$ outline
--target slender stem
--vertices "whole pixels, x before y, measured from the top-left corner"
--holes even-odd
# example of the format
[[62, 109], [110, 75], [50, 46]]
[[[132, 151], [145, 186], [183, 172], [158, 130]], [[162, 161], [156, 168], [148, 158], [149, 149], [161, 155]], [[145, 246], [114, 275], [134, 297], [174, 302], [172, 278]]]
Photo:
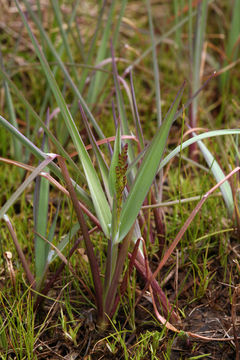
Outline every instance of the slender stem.
[[114, 274], [106, 296], [105, 303], [105, 310], [107, 314], [110, 314], [115, 298], [119, 281], [123, 268], [125, 260], [126, 259], [130, 241], [131, 241], [132, 235], [134, 228], [134, 224], [131, 229], [125, 238], [124, 238], [118, 255], [117, 262]]
[[124, 276], [120, 289], [120, 295], [118, 293], [115, 299], [114, 304], [111, 311], [110, 316], [111, 319], [115, 313], [120, 300], [120, 296], [121, 296], [124, 294], [127, 288], [128, 279], [129, 279], [132, 273], [134, 267], [134, 263], [137, 255], [141, 238], [138, 238], [137, 242], [135, 243], [134, 248], [131, 254], [131, 257], [129, 262], [128, 271], [125, 272]]

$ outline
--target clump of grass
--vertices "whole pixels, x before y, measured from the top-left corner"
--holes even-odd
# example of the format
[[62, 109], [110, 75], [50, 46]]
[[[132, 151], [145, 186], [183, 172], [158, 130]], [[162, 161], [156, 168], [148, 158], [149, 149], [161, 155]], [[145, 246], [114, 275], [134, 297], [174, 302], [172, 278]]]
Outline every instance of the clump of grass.
[[6, 359], [13, 354], [18, 359], [23, 359], [26, 355], [29, 359], [33, 357], [35, 343], [37, 336], [35, 332], [35, 317], [34, 313], [33, 300], [28, 289], [25, 293], [18, 297], [18, 291], [15, 292], [15, 296], [9, 295], [7, 299], [3, 294], [0, 295], [1, 309], [1, 319], [0, 342], [0, 346], [1, 356]]
[[[183, 141], [164, 157], [164, 153], [172, 125], [182, 114], [185, 122], [185, 111], [192, 105], [197, 110], [196, 97], [209, 80], [200, 87], [199, 76], [201, 55], [197, 53], [193, 64], [194, 80], [192, 86], [192, 94], [184, 107], [180, 108], [185, 82], [176, 93], [175, 99], [163, 118], [156, 46], [162, 39], [156, 37], [153, 24], [151, 5], [147, 0], [148, 18], [150, 27], [151, 47], [120, 75], [118, 71], [115, 50], [126, 3], [122, 2], [115, 28], [113, 19], [117, 2], [113, 1], [109, 8], [103, 3], [88, 53], [84, 53], [80, 31], [78, 32], [79, 48], [84, 64], [80, 79], [69, 42], [71, 34], [71, 25], [75, 20], [78, 4], [76, 0], [66, 31], [58, 2], [53, 0], [52, 5], [61, 36], [61, 46], [56, 50], [51, 38], [46, 32], [40, 18], [32, 9], [29, 1], [23, 0], [31, 21], [26, 17], [17, 0], [16, 5], [40, 64], [47, 86], [39, 116], [11, 79], [2, 62], [0, 72], [4, 82], [9, 114], [11, 122], [0, 116], [0, 123], [11, 133], [14, 140], [13, 164], [30, 174], [2, 207], [0, 217], [4, 219], [26, 274], [35, 309], [42, 305], [50, 289], [55, 286], [58, 278], [63, 276], [63, 270], [66, 265], [88, 306], [95, 308], [97, 328], [102, 332], [110, 325], [115, 329], [117, 335], [112, 335], [113, 341], [108, 341], [109, 351], [114, 355], [120, 345], [124, 351], [125, 358], [129, 358], [129, 352], [125, 344], [125, 334], [113, 324], [125, 295], [134, 298], [131, 304], [131, 313], [127, 321], [134, 327], [134, 310], [148, 289], [157, 319], [165, 328], [180, 333], [171, 323], [179, 319], [177, 312], [178, 302], [172, 305], [157, 280], [159, 273], [171, 258], [184, 233], [191, 233], [190, 224], [206, 201], [219, 186], [230, 217], [238, 211], [234, 191], [228, 181], [239, 170], [238, 166], [225, 175], [202, 140], [223, 135], [239, 135], [239, 129], [210, 131], [199, 135], [191, 131], [191, 139]], [[193, 144], [198, 144], [217, 183], [209, 191], [209, 185], [197, 205], [185, 216], [185, 224], [177, 223], [178, 234], [167, 248], [162, 208], [163, 182], [163, 169], [177, 155], [182, 156], [183, 150]], [[151, 50], [153, 55], [155, 90], [155, 99], [157, 110], [157, 128], [151, 141], [146, 145], [140, 119], [133, 81], [132, 69]], [[34, 258], [30, 267], [19, 240], [17, 233], [7, 212], [36, 178], [33, 201], [34, 243]], [[51, 185], [69, 199], [67, 203], [75, 213], [70, 220], [74, 223], [69, 232], [58, 242], [60, 206], [56, 206], [50, 225], [48, 221]], [[109, 92], [113, 100], [111, 117], [115, 128], [113, 148], [93, 113], [94, 105], [100, 103], [105, 94], [107, 77], [111, 77], [113, 85]], [[194, 288], [194, 298], [202, 297], [215, 274], [207, 268], [210, 244], [200, 250], [204, 265], [199, 265], [197, 256], [189, 258], [193, 275], [199, 282], [199, 289]], [[29, 130], [25, 137], [19, 129], [11, 91], [15, 93], [34, 121], [32, 135]], [[68, 322], [64, 313], [60, 311], [61, 330], [74, 346], [78, 346], [78, 332], [82, 325], [74, 322], [71, 310], [67, 305]], [[146, 348], [154, 359], [157, 355], [157, 342], [162, 339], [162, 333], [149, 333], [139, 342], [143, 344], [136, 355], [136, 359], [141, 357]], [[86, 263], [83, 276], [79, 277], [79, 266], [71, 259], [80, 242], [84, 242]], [[135, 299], [135, 286], [129, 286], [129, 280], [134, 274], [134, 266], [144, 280], [143, 289]], [[46, 282], [48, 268], [57, 257], [62, 263]], [[157, 264], [150, 264], [146, 244], [157, 252]], [[97, 50], [97, 38], [100, 34], [104, 13], [108, 14], [108, 19]], [[61, 90], [57, 74], [59, 67], [64, 75], [66, 86]], [[42, 48], [32, 30], [31, 20], [39, 31]], [[36, 168], [27, 164], [32, 154], [39, 162]], [[203, 26], [196, 35], [196, 44], [203, 41]], [[66, 144], [71, 141], [71, 152], [76, 152], [78, 159], [74, 162]], [[27, 156], [25, 164], [16, 156], [24, 149]], [[73, 67], [69, 70], [61, 57], [63, 52]], [[55, 133], [52, 123], [58, 114], [60, 120]], [[44, 129], [42, 142], [38, 139], [37, 132], [40, 126]], [[181, 27], [187, 20], [182, 18], [170, 33]], [[66, 87], [73, 104], [68, 105], [66, 98]], [[93, 60], [95, 52], [97, 61], [92, 68], [88, 63]], [[198, 254], [195, 242], [192, 248], [192, 255]], [[48, 60], [50, 52], [54, 62], [54, 69]], [[188, 19], [194, 16], [190, 3]], [[85, 132], [79, 131], [79, 117]], [[90, 142], [91, 153], [87, 151], [86, 142]], [[154, 222], [150, 216], [150, 209], [154, 211]], [[130, 125], [129, 116], [134, 119], [134, 126]], [[186, 239], [181, 248], [183, 256], [186, 243]], [[8, 341], [3, 332], [3, 346]], [[181, 32], [176, 35], [179, 47]], [[179, 203], [184, 201], [177, 190]], [[204, 9], [202, 16], [206, 16], [207, 0]], [[107, 63], [113, 66], [103, 71]], [[130, 72], [130, 87], [126, 77]], [[82, 237], [76, 238], [80, 228]], [[93, 239], [93, 232], [98, 232], [98, 236]], [[151, 345], [144, 344], [151, 338]], [[41, 120], [46, 112], [46, 121]], [[16, 350], [21, 356], [26, 353]], [[9, 159], [0, 159], [7, 163]], [[180, 188], [180, 176], [177, 181]], [[166, 350], [166, 358], [170, 351]], [[32, 344], [27, 347], [32, 350]]]

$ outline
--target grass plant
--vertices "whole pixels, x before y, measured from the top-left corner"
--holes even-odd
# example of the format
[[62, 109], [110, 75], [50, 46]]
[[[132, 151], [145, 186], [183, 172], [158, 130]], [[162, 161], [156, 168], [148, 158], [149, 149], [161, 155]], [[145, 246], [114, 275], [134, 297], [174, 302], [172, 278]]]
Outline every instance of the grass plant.
[[[162, 9], [173, 13], [172, 23], [160, 29], [156, 9], [158, 5], [148, 0], [143, 3], [147, 14], [141, 15], [149, 28], [138, 30], [138, 21], [129, 19], [128, 11], [137, 11], [130, 2], [103, 1], [92, 6], [91, 0], [83, 3], [87, 10], [81, 10], [79, 0], [68, 3], [51, 0], [47, 6], [53, 27], [49, 28], [43, 4], [14, 0], [14, 11], [22, 30], [16, 35], [15, 52], [30, 66], [29, 75], [25, 69], [14, 72], [6, 51], [11, 45], [9, 38], [0, 48], [0, 74], [4, 95], [0, 118], [2, 145], [0, 162], [3, 169], [12, 169], [9, 178], [3, 176], [0, 198], [0, 218], [2, 225], [1, 248], [4, 267], [4, 286], [0, 293], [2, 308], [0, 312], [0, 351], [3, 358], [14, 356], [18, 359], [41, 359], [50, 354], [57, 356], [108, 357], [131, 359], [170, 359], [176, 348], [189, 345], [192, 359], [208, 355], [210, 347], [204, 349], [204, 355], [197, 350], [194, 341], [202, 340], [217, 341], [214, 337], [188, 327], [182, 333], [180, 319], [187, 324], [185, 313], [191, 314], [210, 293], [215, 295], [221, 281], [236, 287], [237, 266], [231, 264], [229, 254], [237, 254], [235, 240], [239, 234], [239, 211], [238, 180], [234, 180], [239, 174], [238, 138], [240, 131], [235, 124], [207, 130], [201, 107], [210, 92], [212, 102], [216, 100], [214, 86], [229, 90], [230, 77], [222, 75], [221, 84], [215, 80], [222, 72], [212, 68], [213, 56], [202, 59], [204, 41], [209, 35], [208, 12], [218, 12], [214, 1], [181, 1]], [[189, 57], [187, 62], [175, 60], [189, 78], [189, 83], [180, 75], [164, 72], [162, 57], [169, 64], [174, 53]], [[231, 139], [234, 149], [225, 154], [225, 163], [212, 144], [217, 138]], [[237, 19], [233, 15], [228, 41], [228, 59], [237, 49]], [[232, 313], [236, 314], [236, 290], [228, 303]], [[235, 323], [233, 318], [233, 333], [229, 338], [238, 350]], [[131, 51], [121, 49], [124, 36], [129, 39]], [[153, 88], [150, 103], [140, 94]], [[151, 125], [145, 113], [148, 107], [155, 124]], [[142, 40], [137, 48], [132, 32]], [[28, 84], [19, 87], [25, 76]], [[200, 148], [197, 158], [191, 151]], [[197, 99], [200, 91], [203, 96], [200, 104]], [[217, 106], [208, 111], [211, 117]], [[5, 289], [10, 283], [9, 298]], [[22, 56], [22, 43], [26, 49]], [[240, 6], [235, 0], [235, 10]], [[222, 139], [221, 150], [226, 145]], [[190, 157], [186, 152], [190, 148]]]

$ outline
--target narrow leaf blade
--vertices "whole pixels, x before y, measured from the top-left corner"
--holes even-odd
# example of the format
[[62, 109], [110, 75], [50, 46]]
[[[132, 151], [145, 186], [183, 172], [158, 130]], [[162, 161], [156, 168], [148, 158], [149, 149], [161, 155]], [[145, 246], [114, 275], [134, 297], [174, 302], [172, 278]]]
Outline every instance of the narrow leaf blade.
[[141, 207], [144, 200], [148, 192], [156, 174], [161, 159], [164, 151], [170, 129], [174, 120], [174, 116], [177, 110], [182, 95], [184, 84], [178, 94], [164, 121], [161, 126], [158, 130], [146, 152], [135, 179], [132, 187], [128, 195], [127, 199], [123, 205], [122, 211], [120, 219], [120, 229], [119, 242], [123, 239], [131, 228], [133, 224], [136, 219]]
[[[208, 149], [202, 141], [198, 141], [197, 144], [199, 147], [217, 183], [218, 183], [222, 180], [225, 179], [225, 175], [222, 170], [220, 166], [216, 160]], [[225, 181], [220, 187], [224, 201], [228, 210], [229, 214], [232, 215], [234, 210], [234, 202], [231, 187], [228, 181]]]
[[32, 32], [24, 14], [23, 13], [19, 5], [17, 0], [16, 1], [17, 7], [33, 44], [37, 55], [41, 63], [42, 67], [58, 105], [61, 110], [62, 115], [77, 151], [80, 159], [82, 163], [87, 180], [88, 186], [91, 194], [94, 207], [100, 222], [105, 235], [109, 237], [109, 226], [111, 219], [111, 215], [109, 206], [104, 193], [101, 186], [99, 179], [84, 145], [75, 123], [68, 108], [66, 103], [54, 77], [47, 61], [39, 46], [35, 37]]

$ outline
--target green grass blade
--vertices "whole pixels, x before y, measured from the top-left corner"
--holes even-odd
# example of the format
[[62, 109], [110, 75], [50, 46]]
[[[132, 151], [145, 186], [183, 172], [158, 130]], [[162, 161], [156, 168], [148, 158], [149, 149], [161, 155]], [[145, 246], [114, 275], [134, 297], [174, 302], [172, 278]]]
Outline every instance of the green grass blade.
[[82, 163], [94, 206], [96, 213], [101, 224], [103, 230], [106, 236], [109, 237], [109, 225], [111, 221], [111, 214], [110, 209], [97, 174], [94, 168], [90, 158], [86, 150], [82, 140], [75, 123], [53, 75], [45, 57], [40, 48], [35, 37], [32, 32], [27, 21], [25, 16], [20, 8], [17, 0], [16, 3], [21, 16], [35, 49], [37, 55], [40, 61], [45, 74], [56, 100], [59, 107], [64, 120], [77, 151], [80, 159]]
[[[74, 28], [76, 29], [76, 38], [72, 30], [73, 30], [69, 25], [69, 31], [79, 51], [79, 53], [85, 65], [86, 63], [87, 65], [87, 58], [85, 53], [83, 41], [80, 31], [77, 19], [74, 14], [75, 24]], [[74, 11], [79, 8], [81, 0], [77, 0], [79, 1], [76, 1]], [[79, 90], [82, 91], [82, 89], [80, 86]], [[72, 15], [74, 13], [73, 11]], [[85, 83], [84, 81], [83, 85]]]
[[78, 85], [78, 87], [80, 86], [79, 75], [78, 75], [74, 61], [69, 43], [66, 32], [65, 32], [63, 24], [61, 12], [58, 0], [51, 0], [52, 5], [54, 10], [54, 12], [60, 31], [62, 38], [63, 44], [66, 50], [66, 52], [70, 61], [73, 65], [73, 67], [72, 67], [75, 80]]
[[190, 65], [193, 61], [193, 25], [192, 8], [192, 1], [194, 0], [188, 0], [188, 12], [189, 16], [188, 27], [188, 37], [189, 47], [188, 45], [189, 51], [189, 57]]
[[[227, 66], [229, 62], [234, 61], [237, 59], [239, 52], [239, 44], [240, 22], [240, 0], [235, 0], [234, 3], [232, 10], [232, 17], [230, 30], [228, 36], [226, 47], [226, 52], [227, 60], [224, 61], [223, 67]], [[228, 84], [229, 80], [229, 71], [225, 71], [221, 76], [220, 80], [220, 84], [222, 92], [225, 90]]]
[[[49, 244], [42, 239], [47, 237], [48, 210], [49, 200], [49, 190], [50, 186], [49, 181], [45, 178], [39, 176], [36, 180], [34, 195], [34, 205], [33, 203], [34, 211], [34, 226], [35, 234], [34, 238], [35, 248], [34, 246], [35, 254], [35, 270], [36, 288], [39, 289], [42, 283], [44, 275], [46, 270], [47, 260], [49, 249]], [[44, 152], [49, 152], [48, 139], [44, 132], [42, 148]], [[49, 110], [47, 116], [47, 125], [49, 125]]]
[[174, 102], [166, 116], [164, 121], [161, 126], [158, 130], [146, 152], [137, 174], [133, 184], [129, 192], [127, 199], [123, 205], [121, 214], [120, 219], [120, 229], [119, 240], [121, 241], [127, 234], [130, 230], [133, 224], [136, 219], [141, 207], [144, 200], [150, 188], [158, 169], [160, 161], [163, 155], [169, 132], [173, 122], [174, 116], [177, 110], [182, 94], [184, 86], [183, 85]]
[[[4, 83], [5, 93], [8, 111], [11, 124], [18, 129], [18, 123], [17, 123], [15, 111], [12, 98], [8, 84], [6, 80], [4, 80], [3, 83]], [[16, 160], [20, 161], [22, 158], [22, 149], [21, 144], [15, 137], [11, 140], [13, 140], [14, 152], [14, 156]], [[0, 66], [4, 71], [4, 66], [3, 62], [1, 48], [0, 50]]]
[[110, 240], [108, 243], [107, 260], [106, 264], [105, 287], [105, 295], [107, 292], [114, 273], [118, 257], [119, 228], [119, 222], [122, 203], [122, 194], [125, 184], [123, 186], [123, 177], [124, 175], [120, 172], [124, 171], [123, 166], [127, 164], [127, 148], [124, 154], [126, 154], [126, 164], [122, 165], [120, 160], [121, 148], [121, 134], [120, 125], [118, 122], [117, 128], [116, 138], [114, 146], [114, 150], [111, 162], [109, 174], [109, 188], [111, 193], [112, 199], [112, 220], [111, 225]]
[[[137, 65], [150, 53], [151, 53], [153, 46], [157, 46], [161, 43], [166, 39], [170, 37], [176, 30], [180, 28], [184, 25], [189, 21], [189, 16], [188, 16], [184, 18], [178, 23], [178, 24], [174, 26], [168, 31], [163, 35], [157, 38], [154, 44], [152, 45], [146, 50], [125, 70], [124, 75], [128, 74], [133, 68]], [[192, 11], [192, 16], [194, 16], [196, 15], [196, 11], [194, 11], [193, 13]]]
[[[195, 93], [188, 99], [184, 107], [184, 109], [187, 109], [191, 104], [193, 100], [203, 89], [215, 75], [215, 73], [213, 73]], [[141, 151], [141, 152], [131, 163], [128, 169], [128, 173], [134, 167], [137, 165], [137, 164], [142, 158], [146, 152], [148, 147], [147, 147]], [[179, 109], [174, 116], [173, 121], [174, 121], [179, 117], [181, 116], [183, 112], [183, 108]], [[170, 154], [168, 155], [169, 157], [172, 153], [173, 155], [171, 156], [175, 156], [175, 150], [177, 155], [181, 146], [179, 146]], [[165, 164], [166, 164], [165, 159], [160, 163], [159, 172]], [[191, 142], [187, 142], [188, 146], [197, 141], [198, 140], [187, 140]], [[200, 135], [204, 135], [204, 136], [206, 135], [202, 134]], [[209, 131], [208, 135], [210, 133]]]
[[140, 145], [141, 149], [145, 148], [144, 147], [144, 138], [139, 115], [137, 104], [134, 87], [133, 81], [132, 70], [130, 73], [130, 74], [131, 94], [133, 107], [133, 116], [135, 120], [135, 124], [137, 135]]
[[[123, 240], [118, 255], [116, 259], [116, 263], [113, 269], [114, 273], [112, 275], [110, 285], [108, 289], [107, 289], [105, 301], [105, 311], [109, 314], [111, 310], [114, 303], [117, 290], [119, 282], [119, 280], [123, 271], [124, 262], [125, 262], [127, 255], [129, 247], [130, 242], [132, 241], [132, 238], [134, 227], [133, 225], [132, 227], [128, 232], [126, 236]], [[115, 249], [116, 248], [116, 244], [114, 244]]]
[[[161, 98], [160, 81], [158, 63], [156, 46], [154, 46], [155, 42], [154, 26], [153, 23], [151, 8], [150, 0], [146, 0], [148, 13], [148, 18], [150, 30], [151, 39], [152, 47], [152, 57], [154, 73], [155, 96], [155, 97], [157, 112], [157, 122], [159, 128], [162, 122], [161, 102]], [[162, 183], [163, 175], [162, 170], [159, 175], [159, 182], [158, 191], [156, 186], [156, 194], [158, 198], [158, 202], [162, 200]]]
[[156, 98], [157, 116], [157, 120], [158, 126], [160, 126], [162, 122], [161, 103], [161, 99], [160, 82], [158, 64], [157, 57], [157, 53], [155, 43], [156, 43], [153, 24], [151, 8], [150, 0], [146, 0], [147, 7], [148, 13], [148, 18], [150, 30], [151, 39], [152, 47], [152, 54], [153, 62], [154, 74], [155, 94]]
[[240, 0], [235, 0], [232, 12], [232, 19], [227, 48], [227, 56], [232, 58], [233, 61], [237, 59], [239, 51], [239, 44], [238, 39], [239, 41], [240, 25], [240, 20], [239, 16], [240, 12]]
[[[218, 163], [215, 159], [211, 153], [201, 140], [196, 143], [199, 147], [217, 183], [218, 183], [225, 178], [225, 175], [222, 170]], [[234, 202], [231, 187], [228, 181], [225, 181], [220, 187], [221, 192], [230, 216], [232, 216], [234, 209]]]
[[[5, 93], [7, 104], [9, 116], [10, 121], [12, 125], [18, 129], [18, 125], [17, 123], [16, 116], [15, 112], [11, 95], [8, 84], [7, 84], [5, 80], [4, 85], [5, 89]], [[14, 158], [19, 161], [22, 159], [22, 152], [21, 143], [17, 140], [14, 138], [13, 137], [14, 151]]]
[[[54, 216], [53, 220], [51, 224], [47, 238], [47, 239], [51, 244], [53, 241], [54, 237], [57, 226], [57, 222], [59, 213], [60, 206], [60, 202], [59, 202]], [[48, 263], [50, 248], [50, 244], [48, 244], [47, 251], [47, 265]]]
[[[42, 161], [47, 158], [47, 154], [46, 154], [36, 146], [27, 138], [22, 134], [4, 118], [0, 115], [0, 124], [4, 126], [7, 130], [19, 140], [22, 144], [24, 146], [34, 155], [35, 155], [38, 160]], [[88, 195], [76, 182], [72, 180], [73, 184], [75, 187], [78, 194], [83, 202], [90, 208], [92, 208], [92, 204], [91, 200]], [[48, 167], [57, 177], [63, 180], [63, 177], [61, 172], [57, 165], [53, 163], [50, 163]]]
[[[95, 63], [97, 66], [103, 62], [108, 55], [109, 51], [107, 46], [110, 42], [112, 35], [111, 28], [113, 15], [114, 15], [113, 11], [117, 2], [114, 0], [110, 8], [107, 23], [105, 27], [104, 33], [101, 40], [100, 45], [97, 56], [97, 59]], [[105, 85], [107, 78], [107, 76], [103, 73], [96, 72], [98, 73], [94, 76], [92, 80], [89, 88], [88, 97], [87, 103], [92, 106], [96, 101], [97, 97], [101, 92]], [[123, 17], [127, 2], [127, 0], [121, 0], [121, 7], [114, 31], [112, 43], [113, 43], [113, 49], [116, 46], [120, 28], [122, 17]]]
[[107, 259], [106, 264], [105, 280], [104, 285], [104, 290], [105, 294], [107, 293], [110, 283], [114, 274], [115, 269], [118, 257], [118, 249], [119, 227], [119, 221], [118, 216], [117, 201], [116, 196], [114, 196], [112, 210], [111, 234], [111, 238], [108, 243]]
[[[80, 228], [79, 222], [78, 224], [77, 222], [71, 229], [68, 234], [65, 235], [57, 246], [58, 250], [61, 252], [63, 252], [65, 248], [69, 243], [72, 238], [77, 234]], [[55, 250], [50, 250], [48, 255], [48, 259], [47, 260], [49, 264], [53, 262], [58, 256], [58, 255]]]
[[[122, 134], [125, 135], [129, 135], [130, 133], [129, 129], [127, 116], [123, 98], [123, 95], [121, 91], [119, 82], [117, 68], [115, 60], [113, 47], [111, 45], [112, 59], [112, 64], [113, 70], [114, 82], [117, 100], [118, 111], [120, 119], [120, 122], [122, 130]], [[125, 140], [128, 145], [128, 157], [130, 162], [132, 162], [134, 158], [134, 152], [133, 150], [131, 141]], [[133, 169], [131, 173], [131, 175], [135, 175], [135, 169]]]
[[98, 163], [98, 167], [100, 170], [104, 186], [105, 191], [108, 198], [109, 202], [111, 202], [111, 197], [109, 192], [108, 177], [108, 171], [109, 173], [108, 167], [102, 154], [97, 144], [96, 140], [90, 127], [83, 109], [80, 103], [79, 104], [80, 110], [84, 124], [88, 134], [88, 137], [90, 141], [95, 155]]
[[[40, 111], [40, 117], [42, 118], [44, 113], [45, 113], [47, 105], [48, 104], [51, 92], [51, 90], [49, 86], [48, 86], [47, 90], [46, 90], [42, 104]], [[71, 25], [74, 20], [75, 19], [78, 6], [79, 6], [80, 0], [77, 0], [75, 4], [70, 18], [68, 22], [67, 27], [66, 33], [68, 34], [68, 33], [71, 29]], [[64, 44], [61, 44], [59, 51], [58, 50], [60, 59], [64, 50]], [[56, 78], [57, 75], [57, 71], [59, 70], [59, 66], [57, 65], [55, 65], [53, 69], [53, 73]], [[78, 27], [77, 28], [78, 30]]]
[[35, 218], [34, 220], [35, 226], [34, 226], [36, 234], [35, 235], [35, 269], [36, 283], [36, 287], [38, 290], [42, 282], [46, 267], [47, 263], [48, 250], [49, 246], [42, 238], [46, 238], [47, 224], [48, 213], [49, 193], [49, 182], [45, 178], [39, 177], [37, 178], [39, 179], [36, 183], [35, 193], [34, 208]]
[[124, 15], [125, 10], [128, 0], [123, 0], [119, 3], [121, 3], [121, 8], [119, 12], [118, 20], [117, 20], [114, 32], [113, 39], [113, 48], [114, 46], [114, 49], [117, 44], [118, 38], [120, 31], [121, 22]]
[[[0, 74], [8, 83], [16, 95], [19, 99], [24, 105], [29, 112], [37, 122], [38, 123], [38, 127], [41, 125], [45, 132], [54, 144], [56, 147], [59, 153], [67, 159], [69, 163], [76, 172], [79, 173], [79, 169], [60, 143], [52, 133], [47, 127], [44, 122], [39, 115], [38, 115], [30, 104], [23, 95], [22, 93], [16, 86], [7, 74], [7, 73], [0, 68]], [[81, 174], [79, 174], [79, 179], [80, 177], [81, 181], [86, 182], [86, 178]], [[7, 125], [3, 121], [2, 125]], [[37, 156], [35, 152], [34, 154], [36, 156]]]
[[[176, 26], [181, 19], [182, 19], [182, 14], [181, 16], [182, 11], [181, 11], [183, 7], [183, 1], [175, 0], [173, 2], [174, 12], [174, 16]], [[178, 28], [176, 31], [175, 36], [175, 41], [178, 48], [178, 50], [182, 50], [182, 28]]]
[[[63, 72], [73, 91], [76, 96], [80, 101], [87, 115], [99, 136], [100, 138], [104, 138], [104, 134], [95, 120], [92, 114], [82, 96], [77, 87], [73, 81], [66, 67], [56, 51], [51, 41], [43, 28], [43, 27], [39, 20], [34, 13], [31, 8], [28, 1], [27, 0], [23, 0], [24, 3], [27, 9], [29, 14], [32, 18], [34, 21], [40, 32], [42, 37], [43, 37], [52, 53], [53, 54], [56, 61]], [[20, 8], [18, 0], [15, 0], [16, 3], [20, 13], [26, 26], [31, 33], [31, 30], [25, 17], [23, 13]], [[30, 37], [32, 38], [32, 34]], [[40, 51], [36, 51], [37, 53]]]
[[[90, 64], [92, 63], [92, 59], [95, 53], [96, 48], [96, 44], [99, 32], [101, 31], [101, 26], [103, 18], [105, 7], [107, 2], [108, 1], [104, 0], [102, 2], [101, 10], [100, 8], [99, 14], [97, 18], [97, 24], [92, 39], [85, 63], [86, 64]], [[85, 85], [86, 80], [89, 73], [89, 69], [85, 68], [82, 73], [81, 75], [80, 92], [82, 91]]]
[[240, 130], [239, 129], [235, 129], [229, 130], [231, 129], [228, 129], [224, 130], [220, 130], [210, 131], [206, 133], [198, 135], [184, 142], [180, 145], [178, 146], [160, 162], [159, 170], [163, 168], [170, 160], [184, 149], [194, 143], [200, 140], [206, 139], [211, 137], [227, 135], [240, 134]]
[[[195, 93], [200, 87], [200, 69], [202, 56], [202, 52], [204, 39], [206, 28], [206, 24], [208, 5], [208, 0], [203, 0], [198, 6], [196, 26], [194, 43], [193, 56], [193, 65], [192, 74], [193, 78], [192, 85], [192, 93]], [[198, 102], [198, 98], [194, 98], [192, 104], [192, 127], [197, 127], [197, 114]], [[191, 47], [191, 41], [190, 44]]]
[[[104, 28], [102, 37], [96, 58], [95, 66], [96, 65], [98, 64], [105, 59], [108, 49], [108, 45], [110, 41], [111, 32], [111, 28], [116, 2], [116, 0], [112, 0], [111, 3], [106, 23]], [[97, 72], [94, 76], [91, 82], [88, 93], [87, 102], [91, 106], [95, 104], [98, 95], [102, 88], [101, 84], [103, 83], [103, 78], [106, 75], [100, 72]]]
[[25, 190], [30, 183], [35, 179], [44, 168], [48, 166], [50, 162], [55, 159], [57, 155], [53, 154], [49, 154], [46, 159], [44, 159], [41, 163], [29, 176], [19, 187], [12, 195], [2, 207], [0, 210], [0, 219], [6, 214], [8, 210], [14, 203], [18, 198]]

